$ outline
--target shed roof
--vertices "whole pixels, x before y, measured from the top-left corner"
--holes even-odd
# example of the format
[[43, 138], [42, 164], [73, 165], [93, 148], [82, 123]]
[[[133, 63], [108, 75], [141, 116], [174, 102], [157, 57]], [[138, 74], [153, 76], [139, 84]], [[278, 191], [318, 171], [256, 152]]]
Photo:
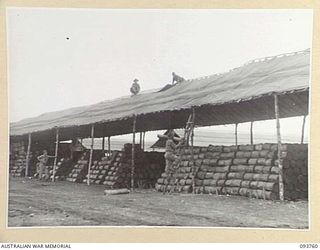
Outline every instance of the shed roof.
[[35, 133], [40, 137], [49, 135], [54, 137], [55, 128], [60, 128], [63, 139], [69, 139], [77, 136], [85, 137], [90, 135], [90, 124], [96, 124], [95, 136], [109, 136], [130, 133], [132, 129], [132, 117], [137, 116], [137, 131], [146, 131], [171, 128], [180, 128], [184, 126], [191, 107], [196, 107], [196, 124], [200, 126], [225, 124], [274, 118], [273, 93], [279, 94], [280, 110], [281, 117], [286, 117], [308, 114], [308, 98], [310, 66], [310, 50], [303, 51], [253, 60], [240, 67], [233, 69], [228, 72], [195, 79], [187, 80], [165, 91], [155, 91], [147, 93], [143, 93], [130, 97], [124, 97], [105, 101], [92, 105], [74, 108], [43, 114], [39, 116], [22, 120], [10, 124], [10, 136], [17, 136], [25, 135], [29, 133]]

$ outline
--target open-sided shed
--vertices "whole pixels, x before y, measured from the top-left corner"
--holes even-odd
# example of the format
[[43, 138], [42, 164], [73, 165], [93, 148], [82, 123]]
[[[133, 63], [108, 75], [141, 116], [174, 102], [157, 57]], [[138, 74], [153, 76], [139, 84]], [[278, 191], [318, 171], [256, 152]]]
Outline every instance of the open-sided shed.
[[[75, 138], [96, 137], [107, 137], [129, 133], [133, 133], [135, 139], [135, 133], [163, 129], [174, 129], [184, 127], [190, 113], [196, 113], [194, 125], [199, 126], [231, 124], [277, 118], [278, 143], [281, 147], [279, 118], [307, 115], [309, 102], [310, 68], [310, 50], [303, 51], [269, 57], [253, 60], [238, 68], [233, 69], [228, 72], [184, 81], [164, 91], [157, 91], [104, 101], [93, 105], [68, 109], [61, 111], [46, 113], [34, 118], [30, 118], [10, 124], [10, 136], [11, 140], [29, 139], [29, 151], [31, 138], [38, 140], [66, 140]], [[281, 168], [281, 160], [278, 164]], [[58, 144], [56, 143], [56, 153]]]

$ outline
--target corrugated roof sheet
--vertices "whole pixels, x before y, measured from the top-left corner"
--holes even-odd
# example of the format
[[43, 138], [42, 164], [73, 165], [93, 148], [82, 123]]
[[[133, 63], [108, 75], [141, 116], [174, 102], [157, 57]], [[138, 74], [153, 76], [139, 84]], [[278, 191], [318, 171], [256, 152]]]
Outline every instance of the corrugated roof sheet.
[[140, 115], [166, 111], [173, 111], [206, 105], [219, 105], [227, 103], [233, 103], [257, 98], [275, 93], [282, 93], [306, 90], [309, 88], [310, 57], [310, 51], [307, 50], [298, 52], [254, 60], [240, 67], [225, 73], [185, 81], [165, 91], [160, 92], [142, 93], [132, 97], [125, 97], [101, 102], [93, 105], [68, 109], [60, 111], [47, 113], [10, 124], [10, 135], [22, 135], [36, 132], [49, 130], [58, 127], [69, 127], [108, 122], [120, 120], [131, 117], [134, 115]]

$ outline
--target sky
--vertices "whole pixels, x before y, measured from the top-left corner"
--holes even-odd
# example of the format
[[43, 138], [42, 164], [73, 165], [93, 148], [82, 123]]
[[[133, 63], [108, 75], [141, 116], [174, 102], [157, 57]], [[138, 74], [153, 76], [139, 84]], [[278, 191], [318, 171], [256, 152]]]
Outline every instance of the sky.
[[[37, 116], [43, 113], [73, 107], [92, 104], [105, 100], [128, 95], [133, 79], [138, 78], [142, 90], [159, 88], [171, 82], [173, 71], [187, 79], [224, 72], [241, 65], [252, 59], [303, 50], [312, 47], [312, 10], [124, 10], [90, 9], [19, 8], [7, 8], [8, 69], [10, 121], [14, 122], [29, 117]], [[296, 125], [302, 119], [283, 121], [284, 132], [292, 133], [298, 130]], [[268, 123], [264, 123], [262, 130], [270, 130]], [[240, 126], [239, 130], [248, 130]]]

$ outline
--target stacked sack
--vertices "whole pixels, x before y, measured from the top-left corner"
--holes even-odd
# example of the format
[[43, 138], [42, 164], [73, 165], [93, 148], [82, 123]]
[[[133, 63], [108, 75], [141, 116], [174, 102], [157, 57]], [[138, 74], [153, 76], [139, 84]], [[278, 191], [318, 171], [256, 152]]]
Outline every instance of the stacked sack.
[[[119, 151], [112, 151], [110, 158], [108, 157], [103, 156], [100, 161], [94, 161], [90, 171], [90, 183], [95, 184], [103, 184], [105, 180], [105, 178], [113, 163], [116, 159], [117, 155]], [[83, 180], [83, 182], [86, 182], [88, 177], [88, 175], [86, 175], [86, 179]]]
[[78, 163], [74, 165], [66, 180], [72, 182], [82, 182], [86, 174], [87, 174], [88, 162], [89, 155], [87, 151], [85, 151], [77, 162]]
[[[10, 163], [12, 164], [10, 168], [10, 172], [13, 177], [20, 177], [25, 176], [26, 160], [26, 154], [23, 150], [22, 152], [20, 152], [13, 157]], [[30, 159], [29, 163], [31, 162], [32, 154], [31, 152], [29, 160]]]
[[[135, 160], [134, 183], [134, 188], [147, 188], [154, 187], [157, 180], [160, 176], [164, 169], [164, 162], [163, 153], [153, 152], [144, 152], [141, 148], [139, 144], [135, 144]], [[129, 143], [124, 145], [122, 151], [114, 151], [111, 159], [105, 167], [107, 171], [103, 184], [105, 184], [107, 189], [124, 188], [131, 188], [131, 174], [132, 148], [132, 144]]]
[[285, 188], [284, 189], [284, 195], [285, 199], [293, 200], [298, 199], [304, 199], [308, 197], [308, 146], [304, 144], [303, 145], [299, 144], [287, 144], [283, 146], [282, 152], [283, 162], [283, 179]]
[[[90, 184], [100, 184], [99, 172], [100, 172], [99, 170], [98, 161], [94, 161], [92, 165], [91, 164], [90, 173]], [[83, 178], [83, 183], [87, 183], [88, 175], [89, 174], [86, 174], [84, 180]]]
[[103, 183], [106, 187], [106, 189], [127, 188], [130, 187], [130, 173], [131, 169], [130, 164], [124, 161], [128, 158], [124, 156], [124, 152], [118, 151], [114, 151], [112, 157], [112, 159], [107, 166], [107, 172], [105, 177], [105, 181]]
[[[144, 152], [141, 148], [139, 144], [135, 144], [135, 165], [134, 174], [133, 179], [134, 177], [134, 188], [149, 188], [153, 187], [163, 171], [165, 163], [164, 162], [163, 153], [151, 152]], [[132, 144], [128, 143], [129, 144], [125, 144], [123, 150], [122, 149], [123, 154], [120, 160], [120, 164], [126, 171], [127, 175], [124, 175], [122, 179], [126, 182], [130, 183], [131, 179], [131, 171], [132, 149]], [[127, 187], [127, 184], [122, 187]]]
[[[146, 188], [150, 186], [151, 184], [150, 176], [149, 175], [150, 173], [145, 166], [149, 165], [147, 163], [146, 165], [145, 155], [139, 144], [135, 144], [135, 160], [134, 177], [133, 175], [134, 181], [134, 187], [137, 188]], [[131, 177], [131, 172], [132, 150], [132, 144], [128, 143], [124, 145], [123, 152], [123, 156], [121, 159], [121, 164], [125, 166], [129, 169], [129, 175], [126, 176], [130, 183]]]
[[105, 182], [105, 178], [109, 170], [112, 166], [113, 162], [115, 161], [119, 151], [112, 151], [110, 157], [103, 156], [100, 161], [96, 162], [94, 162], [94, 167], [92, 171], [91, 170], [90, 182], [93, 183], [98, 184], [102, 184]]
[[[71, 160], [68, 158], [61, 158], [57, 163], [56, 169], [55, 180], [65, 180], [67, 175], [70, 173], [71, 168]], [[53, 178], [53, 165], [52, 165], [50, 166], [49, 167], [49, 177], [51, 181]]]
[[140, 188], [154, 188], [155, 184], [157, 180], [161, 175], [165, 168], [164, 153], [158, 152], [144, 152], [142, 161], [136, 168], [136, 173], [135, 177], [137, 185]]
[[[279, 194], [279, 184], [278, 186], [279, 169], [277, 163], [277, 144], [259, 144], [257, 145], [223, 146], [194, 147], [194, 165], [193, 165], [190, 147], [183, 149], [179, 158], [174, 162], [175, 172], [170, 179], [165, 172], [157, 181], [156, 190], [161, 191], [192, 192], [192, 182], [193, 172], [195, 172], [195, 193], [206, 193], [234, 195], [239, 195], [256, 198], [271, 199], [277, 199]], [[307, 146], [298, 144], [294, 146], [290, 145], [283, 145], [284, 179], [286, 193], [285, 198], [290, 199], [302, 198], [306, 197], [299, 191], [296, 190], [298, 175], [292, 172], [300, 172], [301, 183], [305, 183], [305, 175], [302, 174], [307, 172]], [[288, 193], [290, 189], [288, 182], [294, 187], [295, 192], [290, 191], [290, 195]], [[291, 195], [291, 194], [297, 192], [301, 195]], [[300, 154], [295, 153], [299, 150]], [[294, 164], [299, 165], [300, 167], [295, 166]], [[296, 176], [296, 178], [291, 177]]]

